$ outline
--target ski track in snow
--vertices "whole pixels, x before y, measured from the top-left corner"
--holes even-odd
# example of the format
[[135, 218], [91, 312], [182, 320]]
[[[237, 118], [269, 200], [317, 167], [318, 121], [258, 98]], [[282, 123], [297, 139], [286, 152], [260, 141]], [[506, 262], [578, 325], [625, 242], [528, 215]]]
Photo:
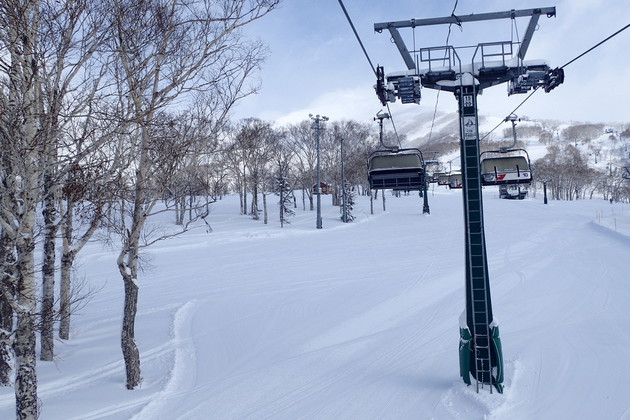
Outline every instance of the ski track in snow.
[[175, 417], [170, 413], [181, 408], [178, 404], [174, 403], [179, 396], [185, 395], [193, 389], [196, 378], [196, 355], [195, 348], [191, 333], [191, 319], [199, 304], [195, 301], [189, 301], [178, 309], [174, 317], [172, 331], [173, 338], [169, 344], [174, 354], [172, 366], [169, 379], [164, 389], [151, 398], [150, 402], [136, 415], [131, 418], [137, 420], [162, 418], [166, 419]]

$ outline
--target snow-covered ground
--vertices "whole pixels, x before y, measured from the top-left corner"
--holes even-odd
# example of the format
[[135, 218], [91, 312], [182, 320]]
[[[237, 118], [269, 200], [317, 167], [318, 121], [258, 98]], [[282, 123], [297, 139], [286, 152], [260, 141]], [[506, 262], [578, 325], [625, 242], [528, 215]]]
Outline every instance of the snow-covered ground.
[[[467, 387], [458, 376], [458, 318], [464, 307], [463, 228], [461, 193], [439, 187], [430, 193], [431, 215], [422, 215], [422, 202], [416, 194], [397, 198], [387, 195], [385, 212], [379, 197], [370, 216], [368, 198], [359, 196], [355, 223], [343, 224], [327, 196], [323, 200], [323, 229], [315, 230], [315, 212], [298, 210], [290, 225], [281, 229], [274, 216], [267, 226], [238, 214], [238, 200], [231, 196], [213, 205], [209, 220], [214, 232], [200, 228], [147, 249], [147, 267], [141, 275], [137, 333], [144, 379], [140, 389], [127, 391], [119, 342], [123, 287], [115, 265], [115, 251], [93, 242], [81, 255], [78, 271], [93, 292], [90, 302], [72, 319], [72, 340], [56, 343], [56, 361], [38, 363], [42, 419], [441, 419], [630, 419], [630, 395], [628, 391], [630, 335], [630, 283], [628, 277], [630, 242], [630, 206], [598, 200], [542, 203], [541, 197], [517, 201], [498, 200], [496, 187], [485, 190], [486, 230], [494, 313], [500, 325], [505, 363], [505, 394]], [[13, 388], [0, 389], [0, 419], [14, 417]]]

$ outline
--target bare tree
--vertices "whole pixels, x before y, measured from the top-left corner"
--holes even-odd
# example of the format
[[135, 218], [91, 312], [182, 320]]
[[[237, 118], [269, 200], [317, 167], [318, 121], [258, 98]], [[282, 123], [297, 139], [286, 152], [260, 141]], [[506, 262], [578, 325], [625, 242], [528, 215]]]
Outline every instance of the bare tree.
[[549, 146], [547, 154], [542, 158], [534, 162], [533, 168], [533, 172], [538, 180], [543, 179], [547, 179], [547, 184], [550, 188], [551, 198], [558, 200], [571, 200], [584, 197], [587, 186], [596, 182], [597, 175], [595, 170], [589, 168], [585, 158], [576, 147], [570, 144], [566, 144], [562, 147], [556, 146]]
[[258, 66], [262, 57], [262, 44], [245, 42], [238, 29], [274, 10], [279, 1], [259, 0], [194, 0], [165, 2], [157, 0], [139, 2], [131, 0], [109, 0], [113, 27], [115, 31], [113, 49], [118, 54], [114, 74], [119, 83], [119, 91], [125, 94], [127, 117], [133, 123], [130, 139], [134, 157], [130, 206], [131, 215], [128, 226], [122, 234], [122, 244], [117, 263], [124, 284], [125, 294], [121, 346], [125, 363], [128, 389], [134, 389], [141, 381], [139, 350], [135, 341], [135, 320], [138, 298], [138, 265], [140, 248], [157, 239], [143, 241], [143, 228], [159, 199], [151, 193], [150, 175], [155, 166], [151, 149], [157, 133], [154, 126], [159, 110], [175, 104], [176, 99], [185, 99], [189, 93], [204, 91], [225, 98], [222, 105], [228, 108], [239, 98], [252, 91], [244, 83]]
[[0, 134], [2, 142], [2, 165], [0, 177], [0, 224], [7, 243], [5, 248], [15, 255], [15, 270], [3, 270], [4, 276], [8, 275], [1, 284], [3, 295], [11, 306], [16, 316], [15, 334], [13, 344], [16, 363], [15, 393], [16, 397], [16, 417], [24, 419], [34, 419], [38, 417], [35, 336], [36, 313], [35, 256], [36, 212], [40, 197], [41, 159], [43, 155], [43, 140], [37, 136], [37, 122], [41, 94], [37, 56], [39, 24], [39, 2], [3, 1], [0, 5], [0, 42], [3, 53], [0, 63], [2, 74], [0, 96], [1, 111], [0, 116]]
[[[254, 118], [249, 118], [241, 121], [235, 126], [234, 139], [230, 149], [232, 154], [241, 159], [232, 161], [236, 167], [245, 169], [241, 172], [244, 187], [249, 185], [252, 194], [251, 209], [250, 213], [255, 220], [259, 220], [259, 207], [258, 196], [260, 192], [265, 197], [269, 170], [268, 165], [277, 149], [279, 140], [279, 132], [273, 129], [270, 123]], [[247, 194], [246, 188], [243, 194]]]
[[64, 128], [72, 121], [84, 117], [100, 86], [104, 67], [96, 65], [95, 55], [104, 43], [109, 33], [103, 22], [102, 16], [103, 10], [96, 4], [82, 0], [71, 0], [65, 2], [45, 1], [41, 3], [40, 17], [41, 21], [39, 33], [40, 43], [38, 58], [41, 88], [39, 120], [39, 134], [45, 147], [43, 159], [43, 197], [44, 251], [42, 271], [41, 340], [41, 360], [53, 360], [53, 328], [55, 316], [54, 306], [55, 246], [57, 231], [61, 221], [56, 210], [60, 187], [66, 171], [74, 165], [76, 148], [68, 149], [60, 143]]
[[[279, 219], [281, 227], [290, 223], [288, 217], [296, 214], [291, 207], [291, 203], [294, 197], [292, 177], [291, 178], [292, 161], [295, 154], [285, 142], [281, 142], [278, 146], [274, 159], [274, 164], [276, 173], [273, 179], [275, 192], [279, 197]], [[265, 216], [267, 213], [265, 206]]]
[[305, 210], [304, 196], [308, 197], [310, 210], [314, 211], [313, 192], [312, 188], [316, 181], [316, 164], [317, 158], [316, 139], [312, 127], [312, 123], [309, 119], [294, 125], [290, 125], [286, 128], [289, 147], [293, 150], [296, 164], [295, 166], [297, 179], [298, 183], [302, 190], [303, 196], [303, 206]]

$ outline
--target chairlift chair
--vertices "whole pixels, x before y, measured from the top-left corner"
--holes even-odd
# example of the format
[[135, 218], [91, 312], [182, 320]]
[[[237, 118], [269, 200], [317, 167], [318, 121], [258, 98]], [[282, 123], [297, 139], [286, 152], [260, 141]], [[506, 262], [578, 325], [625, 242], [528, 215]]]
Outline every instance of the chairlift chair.
[[378, 150], [372, 153], [368, 159], [368, 178], [371, 189], [388, 189], [408, 191], [411, 190], [423, 190], [425, 181], [422, 153], [418, 149], [413, 148], [409, 149], [385, 150]]
[[449, 185], [449, 174], [443, 173], [445, 174], [440, 174], [437, 181], [438, 185]]
[[445, 176], [446, 174], [443, 172], [439, 172], [435, 171], [437, 172], [433, 172], [430, 177], [429, 180], [430, 183], [438, 183], [440, 182], [440, 178]]
[[528, 184], [532, 182], [532, 174], [529, 156], [525, 149], [508, 149], [506, 150], [500, 150], [488, 151], [481, 153], [481, 176], [482, 184], [486, 186], [492, 185], [515, 184]]
[[462, 174], [460, 173], [450, 173], [448, 183], [449, 189], [461, 189], [462, 187]]

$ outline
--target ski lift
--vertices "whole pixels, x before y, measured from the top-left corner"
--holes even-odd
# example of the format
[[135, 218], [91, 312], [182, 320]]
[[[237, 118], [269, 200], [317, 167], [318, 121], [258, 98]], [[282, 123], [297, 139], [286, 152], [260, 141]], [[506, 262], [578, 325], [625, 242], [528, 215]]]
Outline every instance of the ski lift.
[[436, 171], [437, 172], [433, 172], [429, 179], [429, 182], [432, 183], [439, 183], [441, 176], [442, 178], [445, 174], [444, 172], [440, 172]]
[[515, 148], [517, 142], [516, 131], [516, 121], [520, 121], [516, 115], [511, 114], [504, 120], [512, 122], [513, 142], [510, 146], [502, 148], [498, 150], [482, 152], [480, 156], [481, 178], [483, 185], [527, 184], [532, 182], [532, 175], [529, 155], [525, 149]]
[[461, 189], [462, 187], [462, 174], [460, 173], [451, 173], [449, 176], [448, 183], [449, 189]]
[[525, 149], [503, 149], [499, 150], [482, 152], [481, 157], [481, 176], [482, 184], [486, 186], [491, 185], [514, 184], [523, 184], [532, 182], [532, 175], [529, 156]]
[[412, 190], [422, 190], [424, 187], [425, 179], [423, 165], [424, 164], [422, 154], [420, 150], [413, 148], [408, 149], [378, 150], [372, 153], [368, 159], [368, 178], [371, 189], [390, 189], [407, 191]]
[[438, 185], [449, 185], [449, 174], [443, 173], [445, 174], [440, 174], [437, 181]]

